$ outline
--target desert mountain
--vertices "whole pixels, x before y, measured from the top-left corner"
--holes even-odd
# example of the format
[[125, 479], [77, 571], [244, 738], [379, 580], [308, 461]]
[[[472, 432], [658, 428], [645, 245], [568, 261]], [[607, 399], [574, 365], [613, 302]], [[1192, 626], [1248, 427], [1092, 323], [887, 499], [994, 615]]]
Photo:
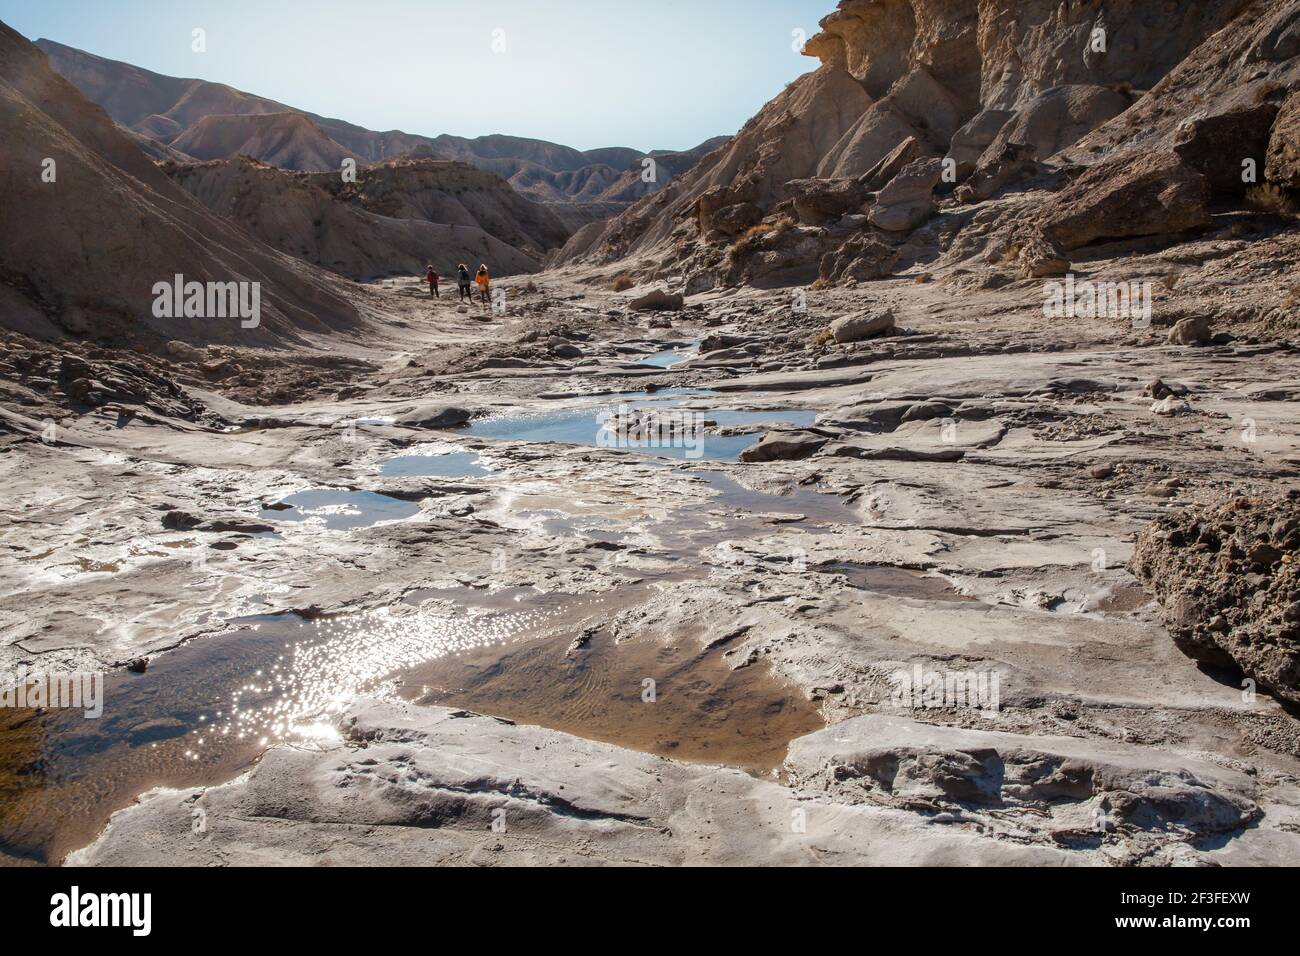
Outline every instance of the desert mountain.
[[455, 160], [498, 174], [532, 200], [576, 207], [557, 211], [575, 227], [616, 212], [633, 199], [663, 186], [672, 176], [679, 175], [717, 143], [715, 139], [683, 153], [651, 152], [667, 173], [652, 184], [640, 183], [642, 152], [622, 147], [583, 151], [539, 140], [501, 135], [468, 138], [446, 135], [427, 137], [396, 131], [379, 132], [300, 110], [217, 83], [166, 76], [98, 56], [42, 38], [35, 43], [49, 56], [52, 67], [75, 85], [86, 98], [103, 106], [120, 125], [201, 160], [232, 159], [241, 154], [287, 169], [313, 172], [336, 168], [346, 156], [374, 164], [398, 158]]
[[[171, 181], [99, 107], [86, 101], [72, 84], [54, 72], [39, 49], [0, 23], [0, 218], [6, 225], [0, 251], [0, 320], [6, 328], [48, 339], [64, 332], [111, 341], [126, 338], [139, 346], [166, 341], [225, 342], [280, 347], [303, 342], [308, 334], [357, 330], [363, 321], [338, 278], [272, 249], [210, 211]], [[260, 282], [260, 326], [242, 329], [240, 319], [162, 318], [154, 316], [154, 284], [172, 281], [179, 273], [189, 282]]]
[[501, 178], [464, 164], [438, 161], [399, 161], [359, 168], [357, 183], [344, 183], [338, 173], [294, 173], [244, 156], [237, 159], [163, 166], [175, 182], [212, 210], [237, 223], [274, 248], [361, 282], [391, 275], [419, 275], [429, 263], [448, 276], [458, 262], [488, 262], [497, 275], [537, 272], [544, 251], [563, 243], [569, 232], [549, 212], [517, 195]]
[[346, 158], [360, 163], [364, 161], [336, 143], [314, 122], [301, 114], [285, 113], [204, 117], [167, 143], [169, 148], [200, 160], [223, 159], [247, 154], [280, 168], [312, 172], [338, 171]]
[[1130, 0], [1077, 4], [1032, 0], [1014, 5], [966, 0], [844, 0], [805, 48], [822, 66], [793, 83], [754, 117], [728, 145], [611, 222], [581, 229], [555, 261], [628, 262], [650, 275], [683, 276], [687, 292], [745, 281], [773, 285], [866, 280], [895, 274], [919, 262], [954, 268], [1008, 268], [1008, 278], [1063, 270], [1067, 251], [1102, 242], [1147, 237], [1168, 244], [1212, 226], [1215, 216], [1239, 211], [1257, 216], [1295, 207], [1300, 4], [1283, 0], [1212, 0], [1178, 7]]

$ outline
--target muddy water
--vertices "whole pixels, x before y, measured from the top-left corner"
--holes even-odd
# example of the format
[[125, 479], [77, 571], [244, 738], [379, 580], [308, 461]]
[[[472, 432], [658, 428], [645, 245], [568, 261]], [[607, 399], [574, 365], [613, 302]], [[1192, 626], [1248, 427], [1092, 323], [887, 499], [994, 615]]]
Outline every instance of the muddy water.
[[584, 629], [521, 642], [506, 649], [468, 651], [409, 668], [402, 676], [401, 695], [418, 703], [463, 708], [681, 760], [726, 765], [766, 774], [779, 769], [790, 741], [825, 725], [815, 705], [775, 679], [762, 663], [736, 668], [720, 648], [704, 649], [703, 633], [678, 632], [670, 642], [648, 632], [617, 640], [606, 626], [612, 611], [635, 604], [646, 588], [635, 586], [594, 601], [582, 622]]
[[[597, 632], [613, 613], [648, 599], [653, 585], [643, 584], [597, 594], [575, 595], [519, 589], [488, 594], [460, 587], [421, 593], [391, 608], [307, 622], [289, 614], [246, 619], [226, 634], [196, 640], [156, 659], [145, 674], [112, 673], [106, 681], [103, 716], [94, 720], [70, 710], [0, 711], [0, 855], [10, 863], [50, 863], [92, 840], [113, 812], [152, 786], [187, 787], [227, 781], [277, 742], [302, 747], [332, 746], [339, 740], [333, 722], [348, 701], [362, 695], [401, 694], [478, 710], [689, 760], [704, 760], [764, 771], [779, 766], [789, 740], [821, 725], [815, 710], [756, 666], [732, 673], [717, 653], [703, 654], [687, 635], [670, 648], [646, 640], [616, 647]], [[657, 704], [638, 706], [646, 677], [657, 682]], [[596, 634], [572, 659], [564, 653], [584, 631]]]

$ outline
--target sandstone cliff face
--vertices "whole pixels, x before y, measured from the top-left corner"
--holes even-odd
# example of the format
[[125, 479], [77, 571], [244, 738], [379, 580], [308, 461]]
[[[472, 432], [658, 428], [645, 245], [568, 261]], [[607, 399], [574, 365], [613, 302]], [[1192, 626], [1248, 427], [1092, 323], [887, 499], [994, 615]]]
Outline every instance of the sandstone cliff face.
[[[601, 230], [583, 230], [555, 260], [644, 260], [645, 271], [680, 276], [694, 287], [769, 279], [768, 266], [776, 262], [784, 283], [833, 279], [824, 264], [843, 259], [842, 249], [879, 241], [897, 247], [934, 216], [948, 238], [935, 252], [970, 258], [1039, 240], [1069, 249], [1111, 239], [1178, 234], [1205, 226], [1216, 201], [1289, 203], [1271, 194], [1296, 188], [1294, 100], [1297, 10], [1294, 0], [1214, 0], [1193, 4], [1144, 0], [843, 0], [804, 50], [822, 62], [764, 108], [728, 145], [656, 196], [643, 200]], [[932, 205], [910, 196], [904, 209], [881, 190], [908, 162], [943, 159]], [[1001, 203], [1001, 197], [1033, 187], [1046, 193], [1032, 208]], [[1255, 183], [1244, 183], [1241, 171], [1248, 158], [1259, 171]], [[865, 188], [862, 200], [828, 207], [826, 197], [855, 198]], [[906, 229], [878, 229], [879, 223], [904, 224]]]

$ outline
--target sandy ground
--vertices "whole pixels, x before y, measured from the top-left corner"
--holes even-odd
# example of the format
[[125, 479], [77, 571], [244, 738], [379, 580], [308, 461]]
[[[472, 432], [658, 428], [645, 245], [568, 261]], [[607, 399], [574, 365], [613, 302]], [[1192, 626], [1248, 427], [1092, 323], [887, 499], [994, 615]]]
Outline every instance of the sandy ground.
[[[411, 281], [379, 286], [392, 317], [382, 338], [339, 348], [367, 368], [289, 405], [244, 404], [190, 380], [186, 392], [211, 413], [204, 425], [109, 407], [63, 417], [54, 441], [40, 440], [41, 416], [9, 409], [0, 468], [11, 502], [0, 521], [0, 663], [12, 670], [110, 672], [103, 720], [28, 710], [7, 711], [0, 832], [11, 860], [92, 864], [451, 863], [708, 863], [1273, 864], [1300, 858], [1300, 722], [1267, 695], [1243, 693], [1238, 676], [1201, 671], [1168, 640], [1156, 608], [1125, 569], [1134, 535], [1159, 513], [1241, 489], [1294, 488], [1300, 457], [1300, 354], [1284, 342], [1242, 340], [1204, 348], [1169, 347], [1163, 329], [1045, 321], [1026, 288], [967, 295], [944, 283], [875, 283], [868, 301], [892, 304], [906, 333], [849, 347], [807, 348], [810, 334], [868, 300], [862, 291], [816, 292], [802, 311], [787, 292], [707, 293], [665, 323], [626, 310], [627, 297], [549, 274], [510, 287], [504, 316], [428, 301]], [[591, 445], [533, 443], [426, 425], [451, 406], [485, 417], [577, 413], [621, 400], [611, 393], [708, 388], [718, 395], [675, 395], [679, 410], [756, 412], [744, 424], [712, 423], [703, 447], [742, 431], [797, 430], [814, 454], [795, 461], [670, 460]], [[899, 674], [995, 678], [997, 709], [952, 699], [899, 702]], [[304, 522], [268, 507], [309, 488], [385, 495], [385, 520], [366, 523], [371, 498], [343, 504]], [[447, 453], [477, 459], [471, 474], [407, 476], [382, 472], [393, 457]], [[648, 355], [714, 336], [722, 348], [662, 371], [639, 364]], [[1187, 387], [1185, 398], [1159, 409], [1143, 389], [1154, 379]], [[149, 671], [130, 675], [122, 665], [143, 656]]]

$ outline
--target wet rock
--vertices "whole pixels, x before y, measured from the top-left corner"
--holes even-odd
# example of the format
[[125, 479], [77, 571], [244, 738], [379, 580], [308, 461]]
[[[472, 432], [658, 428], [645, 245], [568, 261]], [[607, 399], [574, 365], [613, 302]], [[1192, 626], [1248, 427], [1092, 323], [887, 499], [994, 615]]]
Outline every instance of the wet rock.
[[654, 290], [631, 301], [630, 308], [636, 311], [680, 311], [684, 303], [684, 297], [680, 294], [671, 294], [662, 290]]
[[162, 522], [163, 529], [175, 531], [183, 531], [195, 529], [202, 523], [202, 519], [192, 514], [179, 510], [171, 510], [163, 515]]
[[826, 444], [828, 439], [813, 432], [770, 432], [757, 444], [741, 453], [740, 460], [749, 463], [783, 460], [798, 460], [806, 458], [814, 454]]
[[142, 674], [146, 672], [149, 662], [147, 658], [141, 657], [129, 661], [126, 665], [126, 669], [133, 673]]
[[457, 406], [424, 406], [396, 417], [395, 425], [410, 428], [443, 429], [457, 428], [466, 424], [474, 416], [471, 410]]
[[548, 351], [556, 357], [570, 359], [582, 357], [583, 351], [575, 345], [566, 341], [552, 339], [548, 346]]
[[835, 342], [840, 344], [856, 342], [891, 333], [895, 327], [895, 317], [890, 309], [869, 309], [842, 317], [831, 323], [829, 330]]

